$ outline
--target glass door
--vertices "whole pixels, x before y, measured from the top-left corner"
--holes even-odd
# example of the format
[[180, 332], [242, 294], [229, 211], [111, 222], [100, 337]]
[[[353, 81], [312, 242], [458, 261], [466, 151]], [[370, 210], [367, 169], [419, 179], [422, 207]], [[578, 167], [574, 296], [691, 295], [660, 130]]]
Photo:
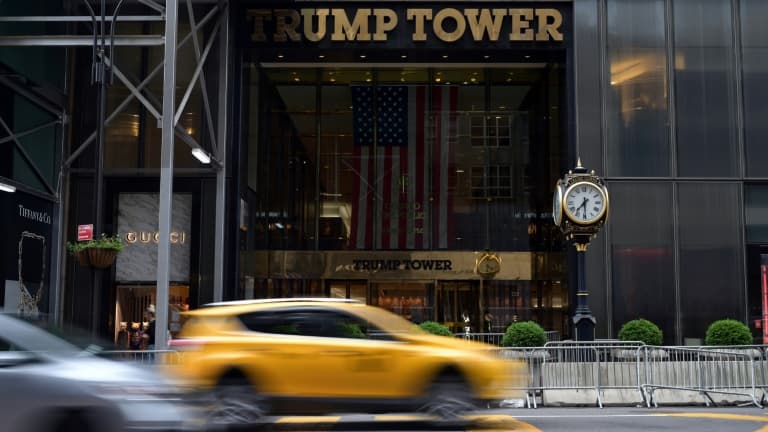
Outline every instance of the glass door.
[[327, 288], [328, 286], [329, 297], [334, 298], [352, 299], [367, 303], [367, 281], [363, 280], [330, 280], [326, 282]]
[[[131, 344], [131, 336], [148, 330], [150, 316], [146, 313], [151, 304], [154, 309], [156, 302], [156, 285], [117, 285], [114, 316], [115, 320], [115, 342], [120, 348], [129, 349], [141, 348], [135, 344]], [[182, 313], [190, 309], [190, 287], [186, 285], [170, 285], [168, 304], [169, 308], [168, 319], [168, 327], [172, 337], [179, 331], [182, 324]]]
[[438, 286], [437, 301], [438, 305], [437, 312], [437, 321], [447, 326], [455, 333], [463, 332], [466, 325], [470, 328], [470, 332], [480, 332], [482, 328], [482, 315], [479, 292], [479, 281], [439, 281]]
[[429, 320], [434, 320], [434, 284], [430, 282], [398, 281], [389, 281], [385, 282], [377, 282], [371, 284], [371, 304], [381, 307], [401, 316], [417, 324]]

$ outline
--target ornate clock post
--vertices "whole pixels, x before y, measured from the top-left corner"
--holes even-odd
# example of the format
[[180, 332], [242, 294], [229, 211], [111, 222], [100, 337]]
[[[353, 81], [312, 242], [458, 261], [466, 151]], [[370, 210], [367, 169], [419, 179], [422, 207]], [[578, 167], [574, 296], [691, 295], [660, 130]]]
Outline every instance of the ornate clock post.
[[573, 323], [575, 330], [575, 339], [579, 341], [589, 341], [594, 340], [594, 330], [596, 321], [588, 305], [588, 292], [585, 285], [585, 254], [590, 241], [594, 238], [607, 220], [609, 204], [608, 192], [603, 179], [596, 175], [594, 170], [590, 171], [583, 167], [579, 158], [576, 168], [569, 171], [563, 178], [558, 180], [553, 195], [553, 221], [564, 233], [567, 241], [571, 242], [575, 246], [577, 254], [577, 305], [573, 319]]

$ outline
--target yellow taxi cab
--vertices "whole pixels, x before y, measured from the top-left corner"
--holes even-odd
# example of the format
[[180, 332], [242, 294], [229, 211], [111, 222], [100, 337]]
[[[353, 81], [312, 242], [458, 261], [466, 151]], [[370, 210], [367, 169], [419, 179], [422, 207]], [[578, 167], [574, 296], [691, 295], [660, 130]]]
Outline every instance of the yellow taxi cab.
[[269, 299], [215, 303], [186, 314], [186, 321], [178, 337], [171, 341], [171, 347], [182, 352], [180, 365], [170, 370], [177, 379], [203, 392], [209, 400], [207, 418], [209, 424], [257, 423], [267, 413], [389, 412], [411, 408], [442, 419], [457, 418], [480, 404], [519, 396], [510, 391], [522, 371], [519, 364], [501, 358], [491, 345], [427, 333], [403, 318], [380, 308], [355, 301], [324, 298], [303, 299]]

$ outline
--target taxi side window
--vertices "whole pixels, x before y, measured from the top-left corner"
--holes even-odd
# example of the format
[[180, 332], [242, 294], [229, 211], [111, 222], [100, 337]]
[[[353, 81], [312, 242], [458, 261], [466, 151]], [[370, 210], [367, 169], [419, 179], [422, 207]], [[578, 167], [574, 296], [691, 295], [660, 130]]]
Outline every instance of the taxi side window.
[[385, 340], [388, 338], [381, 336], [386, 334], [365, 320], [357, 317], [339, 312], [329, 311], [317, 311], [309, 314], [314, 327], [313, 336], [338, 338], [357, 339], [374, 339]]
[[258, 312], [241, 315], [238, 317], [245, 327], [252, 331], [263, 333], [293, 335], [316, 336], [314, 326], [310, 325], [304, 316], [307, 314], [291, 311], [283, 312]]
[[353, 316], [333, 311], [305, 310], [294, 310], [290, 311], [281, 311], [259, 312], [240, 315], [239, 320], [251, 331], [274, 334], [297, 335], [315, 337], [346, 338], [353, 339], [373, 339], [386, 340], [385, 333], [363, 320]]

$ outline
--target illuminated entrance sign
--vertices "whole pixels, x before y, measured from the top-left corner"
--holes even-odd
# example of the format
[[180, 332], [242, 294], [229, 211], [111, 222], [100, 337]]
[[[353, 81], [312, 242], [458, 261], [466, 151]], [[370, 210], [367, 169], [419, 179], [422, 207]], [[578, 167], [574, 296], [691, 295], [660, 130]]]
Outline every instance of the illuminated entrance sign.
[[434, 270], [449, 271], [453, 270], [451, 260], [437, 259], [410, 259], [400, 260], [396, 259], [390, 260], [382, 260], [372, 259], [370, 260], [356, 259], [352, 261], [355, 271], [382, 271], [405, 270]]
[[424, 8], [408, 8], [400, 12], [386, 8], [360, 8], [354, 9], [332, 8], [308, 8], [299, 10], [285, 9], [253, 9], [248, 11], [252, 42], [262, 42], [270, 40], [277, 42], [319, 42], [327, 40], [335, 42], [353, 41], [360, 42], [385, 42], [397, 28], [406, 28], [412, 42], [426, 42], [433, 38], [443, 42], [455, 42], [465, 37], [471, 37], [474, 42], [489, 41], [493, 42], [504, 41], [563, 41], [562, 27], [563, 20], [562, 12], [553, 8], [444, 8], [440, 9]]

